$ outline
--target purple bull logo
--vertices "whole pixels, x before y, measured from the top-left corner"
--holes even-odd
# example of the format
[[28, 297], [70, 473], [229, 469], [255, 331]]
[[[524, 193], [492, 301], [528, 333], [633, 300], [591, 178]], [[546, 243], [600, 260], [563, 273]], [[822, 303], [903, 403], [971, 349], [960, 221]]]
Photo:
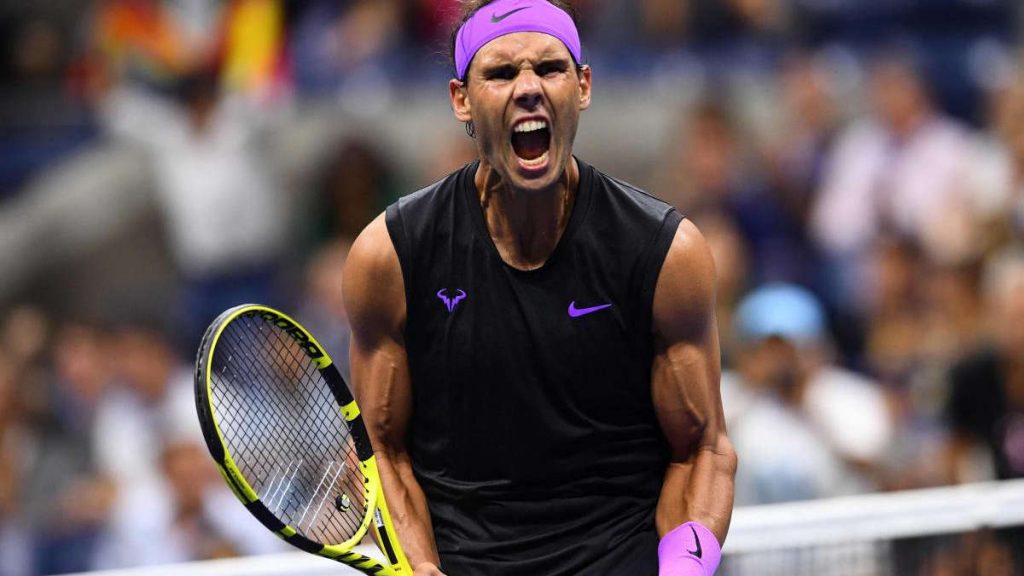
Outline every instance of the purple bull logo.
[[466, 292], [461, 289], [456, 289], [457, 293], [453, 298], [449, 297], [445, 294], [447, 289], [442, 288], [437, 293], [437, 297], [440, 298], [445, 305], [449, 313], [452, 313], [461, 300], [465, 299], [467, 296]]

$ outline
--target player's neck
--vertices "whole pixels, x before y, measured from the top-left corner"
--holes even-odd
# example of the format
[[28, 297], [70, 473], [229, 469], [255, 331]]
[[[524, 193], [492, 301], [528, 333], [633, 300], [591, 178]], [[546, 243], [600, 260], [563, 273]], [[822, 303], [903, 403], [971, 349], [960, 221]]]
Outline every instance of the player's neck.
[[538, 191], [525, 191], [513, 189], [504, 182], [496, 171], [482, 162], [476, 174], [475, 182], [487, 229], [503, 260], [511, 266], [525, 270], [539, 268], [547, 261], [565, 230], [574, 205], [579, 183], [579, 171], [575, 158], [571, 158], [561, 177], [550, 190]]

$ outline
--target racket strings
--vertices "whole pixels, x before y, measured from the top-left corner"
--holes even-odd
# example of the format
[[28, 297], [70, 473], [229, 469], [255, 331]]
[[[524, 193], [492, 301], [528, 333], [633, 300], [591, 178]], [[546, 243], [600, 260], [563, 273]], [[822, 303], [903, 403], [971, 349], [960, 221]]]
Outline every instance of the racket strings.
[[[276, 450], [273, 469], [269, 474], [270, 479], [262, 495], [265, 502], [278, 516], [313, 536], [317, 535], [314, 526], [331, 495], [332, 485], [344, 469], [342, 463], [353, 459], [339, 461], [328, 453], [335, 441], [322, 435], [309, 435], [308, 431], [291, 429], [282, 437], [285, 450]], [[333, 422], [334, 436], [347, 435], [347, 429], [333, 408], [332, 398], [326, 395], [322, 381], [319, 389], [298, 394], [293, 390], [269, 400], [289, 409], [288, 419], [290, 423], [307, 419], [323, 422]], [[286, 383], [310, 383], [319, 381], [319, 373], [311, 364], [303, 374], [297, 373], [307, 361], [300, 351], [290, 350], [296, 347], [290, 338], [271, 326], [272, 341], [260, 352], [263, 358], [270, 359], [273, 371], [284, 378]], [[292, 458], [293, 455], [308, 453], [312, 449], [315, 458], [321, 462], [327, 461], [326, 469], [313, 490], [309, 491], [314, 467], [305, 466], [302, 458]], [[318, 392], [320, 399], [309, 406], [301, 406], [297, 400], [310, 397]], [[353, 530], [358, 527], [358, 522], [349, 522], [345, 530]], [[301, 506], [302, 514], [296, 521], [294, 517]], [[282, 391], [279, 387], [270, 390]], [[312, 507], [313, 515], [308, 515]]]
[[276, 516], [308, 539], [327, 544], [336, 544], [349, 539], [356, 533], [367, 513], [362, 475], [351, 436], [328, 385], [313, 362], [290, 336], [281, 329], [257, 315], [242, 315], [226, 327], [214, 352], [211, 368], [211, 391], [214, 413], [234, 461], [264, 503]]

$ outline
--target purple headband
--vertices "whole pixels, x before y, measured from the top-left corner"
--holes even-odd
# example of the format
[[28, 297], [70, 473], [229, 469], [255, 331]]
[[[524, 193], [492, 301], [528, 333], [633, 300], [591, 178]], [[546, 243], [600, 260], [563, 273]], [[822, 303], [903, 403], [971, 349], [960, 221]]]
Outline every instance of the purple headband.
[[456, 71], [459, 79], [464, 79], [470, 63], [479, 49], [489, 42], [501, 36], [517, 32], [539, 32], [553, 36], [565, 44], [578, 65], [581, 60], [581, 44], [578, 32], [572, 18], [565, 12], [546, 0], [496, 0], [480, 9], [462, 25], [456, 36], [455, 49]]

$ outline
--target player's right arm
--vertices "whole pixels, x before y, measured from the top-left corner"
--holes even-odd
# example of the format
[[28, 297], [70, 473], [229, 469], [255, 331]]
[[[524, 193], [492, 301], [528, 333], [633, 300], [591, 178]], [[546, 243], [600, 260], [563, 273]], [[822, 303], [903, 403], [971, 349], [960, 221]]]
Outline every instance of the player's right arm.
[[441, 576], [438, 557], [426, 498], [414, 475], [405, 441], [412, 410], [411, 384], [404, 338], [406, 307], [403, 279], [398, 257], [381, 214], [360, 234], [351, 248], [343, 274], [343, 295], [352, 330], [350, 354], [353, 389], [372, 442], [385, 497], [401, 544], [417, 576]]

